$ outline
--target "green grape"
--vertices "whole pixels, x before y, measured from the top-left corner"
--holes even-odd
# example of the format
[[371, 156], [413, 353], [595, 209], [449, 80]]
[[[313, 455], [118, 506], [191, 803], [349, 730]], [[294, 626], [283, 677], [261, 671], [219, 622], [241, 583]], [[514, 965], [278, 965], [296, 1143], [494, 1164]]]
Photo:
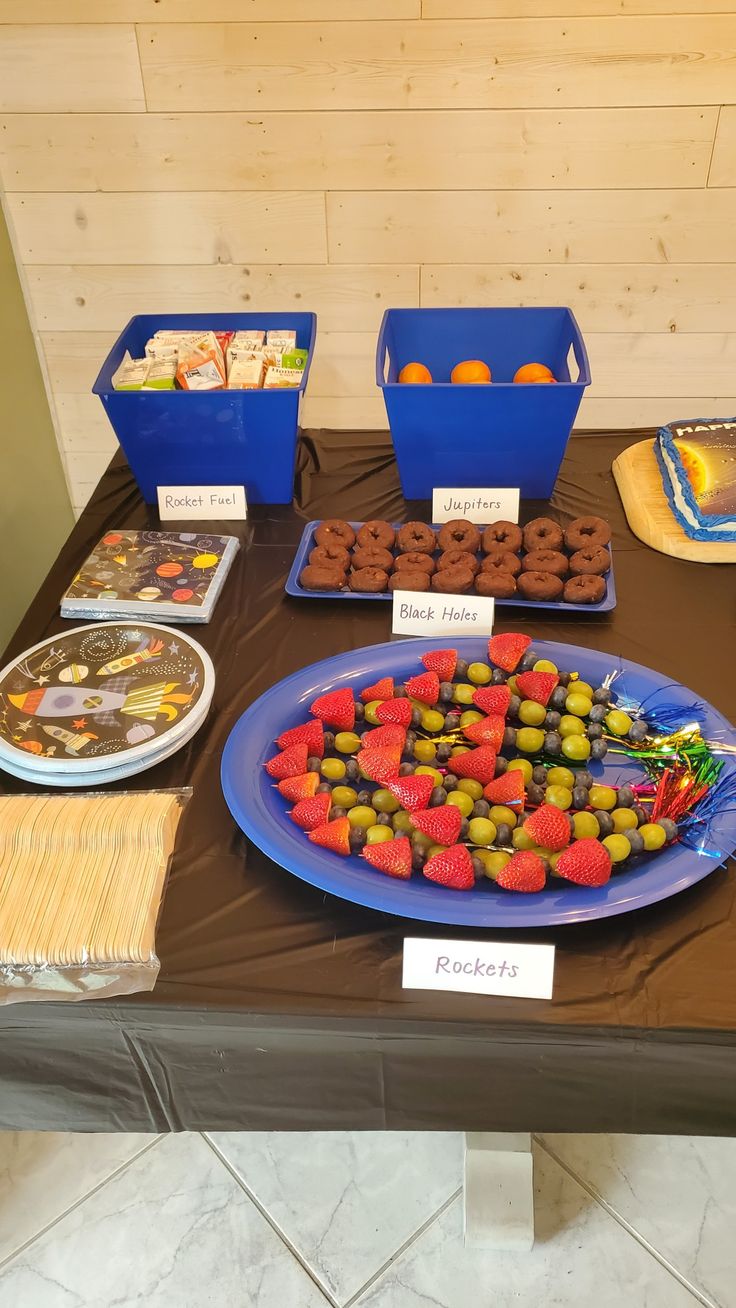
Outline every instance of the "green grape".
[[562, 752], [565, 757], [573, 761], [580, 762], [587, 760], [591, 752], [591, 743], [586, 736], [577, 734], [571, 734], [564, 737], [562, 741]]
[[535, 727], [522, 727], [517, 731], [516, 743], [517, 747], [525, 753], [538, 753], [542, 750], [544, 743], [544, 732]]
[[565, 706], [569, 714], [582, 718], [589, 714], [591, 707], [591, 699], [584, 695], [574, 691], [566, 696]]
[[474, 802], [482, 798], [483, 792], [483, 787], [478, 780], [470, 778], [463, 778], [458, 781], [456, 789], [465, 792], [472, 798]]
[[666, 842], [666, 833], [663, 827], [657, 823], [650, 822], [643, 824], [638, 829], [641, 836], [644, 842], [644, 847], [645, 851], [652, 852], [661, 848]]
[[518, 770], [522, 772], [525, 787], [528, 785], [532, 778], [533, 767], [529, 759], [517, 758], [512, 760], [508, 763], [507, 772]]
[[520, 850], [531, 850], [534, 846], [534, 840], [523, 828], [517, 826], [512, 833], [512, 844], [515, 849]]
[[459, 745], [453, 747], [451, 751], [451, 756], [455, 757], [470, 751], [470, 747], [468, 746]]
[[465, 727], [479, 721], [481, 721], [484, 715], [475, 710], [467, 710], [460, 716], [460, 726]]
[[441, 786], [443, 779], [442, 773], [437, 769], [428, 765], [421, 765], [415, 768], [415, 775], [430, 775], [433, 779], [434, 786]]
[[558, 875], [556, 871], [558, 862], [563, 851], [552, 852], [549, 857], [550, 871], [552, 876], [556, 876]]
[[371, 725], [376, 726], [380, 725], [379, 720], [376, 716], [376, 711], [380, 706], [383, 701], [379, 700], [374, 700], [366, 704], [364, 710], [364, 720]]
[[438, 844], [431, 844], [427, 852], [429, 858], [433, 857], [437, 854], [444, 852], [449, 847], [444, 845]]
[[455, 703], [469, 705], [473, 703], [473, 698], [475, 691], [475, 687], [469, 683], [458, 683], [454, 686], [453, 695], [453, 699]]
[[547, 780], [548, 784], [563, 786], [572, 790], [575, 784], [575, 778], [574, 774], [569, 768], [562, 766], [552, 766], [547, 773]]
[[518, 716], [521, 722], [528, 726], [533, 727], [539, 726], [544, 722], [546, 715], [546, 711], [545, 707], [531, 700], [523, 700], [520, 706]]
[[593, 813], [585, 811], [579, 811], [574, 813], [573, 817], [574, 835], [575, 839], [597, 839], [600, 833], [600, 828], [598, 820]]
[[371, 807], [364, 805], [357, 805], [350, 809], [348, 813], [348, 817], [351, 827], [371, 828], [376, 825], [378, 820], [376, 811]]
[[573, 684], [572, 688], [575, 693], [579, 693], [585, 695], [588, 699], [592, 700], [594, 689], [589, 683], [581, 680], [576, 680]]
[[625, 808], [617, 808], [612, 811], [611, 816], [613, 823], [614, 833], [622, 833], [626, 831], [635, 829], [638, 825], [636, 815], [631, 809]]
[[396, 812], [400, 807], [400, 802], [389, 790], [380, 788], [374, 792], [372, 799], [372, 805], [377, 812], [392, 814]]
[[606, 725], [611, 733], [620, 737], [624, 737], [628, 732], [633, 724], [632, 718], [626, 713], [621, 710], [612, 709], [607, 715], [605, 719]]
[[392, 828], [386, 825], [373, 825], [367, 830], [366, 837], [366, 844], [382, 843], [394, 839], [394, 834]]
[[496, 851], [480, 849], [475, 851], [475, 856], [479, 857], [485, 869], [485, 875], [492, 880], [496, 880], [499, 873], [506, 865], [512, 856], [506, 851]]
[[604, 838], [602, 844], [607, 848], [613, 863], [623, 862], [631, 853], [631, 847], [625, 836], [621, 834], [612, 834]]
[[490, 819], [497, 827], [504, 822], [513, 829], [517, 824], [518, 816], [516, 812], [508, 806], [502, 805], [492, 805], [488, 814]]
[[353, 787], [342, 785], [338, 785], [333, 788], [332, 795], [332, 805], [348, 809], [352, 808], [357, 803], [357, 792]]
[[436, 752], [436, 747], [433, 741], [420, 739], [416, 741], [413, 749], [414, 757], [420, 761], [420, 763], [428, 764], [435, 758]]
[[394, 831], [400, 834], [408, 834], [412, 832], [413, 826], [410, 814], [404, 810], [400, 810], [393, 814], [391, 824]]
[[359, 749], [361, 744], [360, 738], [355, 732], [347, 731], [338, 733], [335, 737], [335, 747], [339, 753], [352, 754]]
[[579, 717], [570, 715], [563, 715], [560, 722], [558, 729], [559, 734], [564, 738], [573, 734], [585, 734], [585, 725]]
[[589, 803], [593, 809], [599, 809], [605, 811], [611, 811], [616, 807], [617, 801], [617, 792], [612, 788], [604, 785], [594, 784], [589, 791]]
[[472, 811], [474, 802], [470, 795], [463, 791], [456, 789], [448, 793], [446, 803], [458, 808], [463, 817], [469, 817]]
[[545, 802], [554, 806], [566, 812], [572, 805], [572, 791], [567, 787], [559, 785], [548, 785], [545, 794]]
[[512, 695], [519, 695], [517, 683], [516, 675], [513, 675], [508, 678], [507, 683]]
[[533, 667], [533, 671], [551, 673], [556, 675], [560, 669], [550, 660], [542, 659], [534, 663]]
[[340, 780], [345, 777], [346, 769], [346, 765], [341, 759], [333, 758], [326, 758], [321, 761], [320, 770], [321, 774], [328, 780], [335, 781]]
[[422, 711], [421, 718], [421, 724], [424, 730], [432, 732], [441, 732], [444, 726], [444, 715], [435, 709], [426, 708]]
[[478, 686], [485, 685], [491, 680], [492, 672], [490, 667], [486, 664], [479, 662], [475, 662], [469, 665], [467, 674], [470, 682]]
[[469, 821], [468, 838], [472, 844], [481, 845], [491, 845], [496, 837], [496, 826], [490, 819], [480, 818], [474, 818]]

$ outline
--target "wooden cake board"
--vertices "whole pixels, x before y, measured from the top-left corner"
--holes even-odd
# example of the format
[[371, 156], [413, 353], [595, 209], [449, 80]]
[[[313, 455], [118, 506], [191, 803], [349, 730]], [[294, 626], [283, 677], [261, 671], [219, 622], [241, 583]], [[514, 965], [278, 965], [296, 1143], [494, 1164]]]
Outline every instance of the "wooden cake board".
[[687, 536], [674, 517], [663, 489], [660, 469], [651, 439], [630, 445], [613, 462], [612, 469], [629, 525], [636, 536], [646, 544], [660, 552], [685, 560], [708, 563], [736, 562], [736, 542], [706, 542], [696, 541]]

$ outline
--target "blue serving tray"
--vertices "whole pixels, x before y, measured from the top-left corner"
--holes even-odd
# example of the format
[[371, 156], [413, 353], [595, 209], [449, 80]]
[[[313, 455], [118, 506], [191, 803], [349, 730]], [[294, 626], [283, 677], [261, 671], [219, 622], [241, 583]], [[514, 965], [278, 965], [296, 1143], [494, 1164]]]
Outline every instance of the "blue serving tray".
[[[374, 593], [360, 593], [349, 590], [321, 591], [305, 590], [299, 583], [299, 575], [308, 562], [308, 555], [315, 544], [314, 533], [322, 520], [313, 520], [306, 524], [285, 585], [285, 592], [296, 598], [319, 599], [390, 601], [393, 594], [389, 591]], [[611, 562], [610, 570], [604, 578], [606, 585], [606, 595], [598, 604], [573, 604], [562, 601], [538, 601], [518, 599], [496, 599], [495, 605], [507, 607], [569, 613], [595, 613], [612, 611], [616, 605], [616, 594], [613, 570], [613, 554], [608, 545]], [[350, 522], [350, 526], [357, 532], [364, 524], [360, 522]], [[428, 524], [438, 531], [443, 524]], [[394, 528], [398, 530], [404, 523], [393, 523]]]

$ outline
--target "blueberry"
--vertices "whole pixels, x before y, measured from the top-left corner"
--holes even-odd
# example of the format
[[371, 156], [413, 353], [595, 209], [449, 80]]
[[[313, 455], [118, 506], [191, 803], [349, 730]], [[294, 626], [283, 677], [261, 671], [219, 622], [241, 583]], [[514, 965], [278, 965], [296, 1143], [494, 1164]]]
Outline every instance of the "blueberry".
[[605, 719], [608, 710], [605, 705], [598, 704], [594, 704], [589, 713], [589, 720], [594, 723], [602, 723]]
[[545, 876], [549, 876], [551, 872], [551, 865], [548, 859], [540, 856], [540, 860], [543, 866]]
[[545, 729], [548, 731], [557, 731], [561, 721], [561, 714], [555, 710], [552, 710], [547, 712], [544, 722]]
[[632, 807], [635, 802], [636, 797], [632, 788], [628, 785], [623, 785], [618, 789], [617, 807]]
[[578, 810], [586, 809], [589, 799], [587, 790], [584, 786], [576, 785], [573, 790], [572, 796], [574, 808]]
[[399, 776], [409, 776], [414, 774], [415, 768], [415, 763], [407, 760], [401, 763], [398, 770]]
[[485, 799], [480, 799], [475, 802], [472, 811], [472, 818], [488, 818], [490, 810], [490, 805]]
[[497, 823], [496, 844], [502, 846], [507, 846], [511, 845], [512, 831], [511, 826], [506, 823]]
[[429, 800], [429, 807], [436, 807], [444, 804], [447, 798], [447, 791], [441, 786], [435, 786], [431, 793]]
[[638, 824], [640, 826], [649, 822], [649, 815], [644, 807], [640, 804], [634, 804], [632, 807], [632, 812], [636, 815]]
[[461, 823], [458, 840], [462, 841], [467, 839], [469, 826], [469, 822], [468, 819], [463, 817]]
[[453, 692], [453, 686], [451, 682], [441, 682], [439, 689], [439, 699], [446, 702], [452, 700]]
[[331, 785], [327, 782], [323, 782], [317, 785], [315, 794], [324, 793], [331, 794], [332, 789]]
[[363, 703], [359, 701], [354, 701], [354, 713], [356, 722], [360, 722], [364, 720], [364, 707]]
[[547, 732], [544, 738], [544, 751], [549, 754], [554, 755], [560, 755], [562, 747], [562, 739], [558, 732]]
[[329, 820], [335, 820], [347, 816], [347, 811], [344, 807], [338, 806], [333, 806], [329, 811]]
[[427, 860], [427, 855], [426, 850], [414, 847], [412, 851], [412, 869], [416, 871], [420, 871]]
[[366, 842], [366, 830], [360, 827], [352, 827], [349, 835], [349, 839], [351, 850], [356, 851], [362, 849]]
[[458, 658], [455, 671], [455, 676], [458, 681], [467, 681], [468, 664], [465, 660]]
[[407, 731], [405, 739], [405, 748], [409, 749], [409, 748], [413, 749], [417, 739], [416, 733], [412, 731]]
[[648, 726], [646, 722], [640, 719], [634, 722], [629, 730], [628, 734], [629, 738], [632, 742], [639, 743], [643, 742], [648, 736]]
[[671, 819], [663, 817], [655, 819], [659, 823], [665, 831], [668, 843], [676, 839], [678, 834], [678, 829], [677, 824]]
[[565, 687], [559, 686], [552, 692], [548, 704], [552, 709], [564, 711], [567, 697], [567, 691]]
[[643, 838], [637, 830], [631, 829], [623, 833], [630, 844], [632, 855], [638, 855], [642, 853], [644, 849], [644, 842]]
[[460, 714], [456, 712], [447, 713], [445, 720], [445, 729], [449, 732], [453, 731], [459, 728], [460, 724]]
[[421, 719], [422, 715], [420, 710], [416, 708], [412, 709], [411, 725], [414, 727], [421, 727]]
[[600, 761], [605, 757], [608, 751], [608, 747], [607, 742], [603, 739], [597, 739], [592, 741], [591, 750], [591, 757], [595, 760]]
[[547, 769], [542, 765], [538, 765], [533, 768], [532, 775], [532, 781], [538, 786], [545, 786], [547, 782]]
[[324, 749], [326, 753], [334, 748], [335, 742], [335, 733], [330, 731], [325, 731], [323, 738]]
[[402, 698], [406, 697], [406, 691], [405, 686], [401, 683], [396, 683], [394, 687], [394, 691], [393, 698]]
[[537, 662], [539, 657], [537, 653], [532, 649], [528, 649], [520, 660], [516, 670], [518, 672], [522, 672], [530, 670], [533, 668], [535, 662]]
[[495, 668], [492, 673], [491, 684], [494, 685], [504, 684], [507, 680], [507, 674], [501, 669]]
[[601, 839], [613, 833], [614, 827], [613, 820], [608, 812], [603, 810], [595, 810], [594, 814], [599, 824]]
[[559, 686], [566, 687], [569, 685], [570, 679], [571, 674], [568, 672], [558, 671]]
[[595, 689], [593, 695], [593, 703], [598, 706], [603, 705], [608, 705], [611, 700], [611, 690], [605, 687], [600, 687]]
[[527, 798], [529, 803], [533, 805], [540, 805], [544, 803], [545, 799], [545, 791], [543, 787], [532, 780], [527, 787]]
[[589, 740], [594, 741], [599, 741], [603, 735], [603, 728], [601, 724], [597, 723], [590, 723], [586, 729], [586, 735]]
[[384, 812], [380, 812], [377, 817], [377, 825], [387, 826], [391, 825], [391, 815]]
[[307, 771], [315, 771], [319, 772], [321, 764], [321, 760], [317, 756], [312, 756], [307, 759]]
[[576, 785], [589, 789], [594, 783], [594, 779], [591, 773], [586, 769], [580, 769], [575, 775], [575, 781]]
[[371, 793], [366, 790], [361, 790], [357, 795], [356, 806], [364, 806], [371, 807], [371, 800], [372, 798]]
[[351, 759], [346, 762], [346, 767], [345, 778], [349, 781], [354, 781], [359, 779], [360, 772], [359, 767], [355, 759]]
[[485, 875], [485, 870], [484, 865], [479, 858], [473, 856], [472, 861], [473, 870], [476, 881], [482, 881]]
[[507, 711], [507, 717], [518, 717], [521, 700], [518, 695], [511, 695]]
[[504, 774], [507, 770], [508, 766], [508, 760], [502, 755], [497, 755], [495, 763], [494, 778]]
[[443, 780], [444, 789], [449, 793], [457, 788], [458, 780], [454, 775], [448, 773]]
[[503, 734], [502, 747], [503, 749], [510, 752], [514, 750], [516, 743], [516, 730], [512, 727], [506, 727]]
[[438, 744], [436, 751], [436, 761], [440, 763], [444, 763], [448, 761], [451, 756], [451, 747], [448, 743]]

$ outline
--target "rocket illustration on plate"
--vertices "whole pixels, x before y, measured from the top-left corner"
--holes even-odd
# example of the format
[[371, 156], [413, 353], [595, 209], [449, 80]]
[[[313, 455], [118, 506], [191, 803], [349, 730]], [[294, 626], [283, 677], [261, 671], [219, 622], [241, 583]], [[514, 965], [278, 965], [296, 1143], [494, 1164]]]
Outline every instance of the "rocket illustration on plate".
[[143, 641], [133, 653], [114, 659], [98, 669], [97, 676], [112, 676], [149, 660], [160, 656], [164, 649], [164, 643], [160, 639], [152, 638], [148, 641]]
[[94, 716], [117, 712], [148, 720], [161, 716], [171, 722], [177, 717], [181, 706], [188, 704], [193, 695], [177, 691], [178, 682], [160, 681], [138, 686], [127, 693], [118, 691], [92, 690], [79, 686], [53, 685], [19, 694], [8, 694], [7, 699], [15, 708], [32, 717], [41, 718], [78, 717], [86, 713]]

